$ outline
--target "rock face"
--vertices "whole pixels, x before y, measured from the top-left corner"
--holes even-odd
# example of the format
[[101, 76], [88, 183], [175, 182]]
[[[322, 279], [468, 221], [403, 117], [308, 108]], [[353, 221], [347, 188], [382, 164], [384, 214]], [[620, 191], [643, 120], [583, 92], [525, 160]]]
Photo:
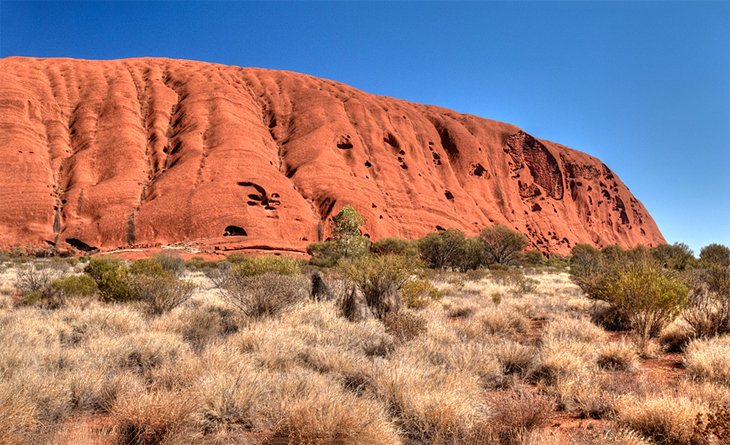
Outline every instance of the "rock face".
[[188, 243], [204, 250], [260, 249], [302, 251], [310, 243], [329, 236], [329, 218], [345, 205], [353, 205], [366, 219], [366, 232], [374, 239], [390, 236], [413, 238], [444, 228], [457, 228], [472, 235], [488, 224], [505, 224], [527, 234], [535, 247], [543, 251], [565, 253], [576, 243], [632, 245], [661, 243], [665, 240], [644, 207], [610, 169], [592, 156], [529, 135], [515, 126], [439, 108], [365, 93], [342, 84], [297, 73], [164, 59], [134, 59], [111, 61], [15, 58], [0, 59], [0, 247], [54, 245], [61, 249], [100, 250]]

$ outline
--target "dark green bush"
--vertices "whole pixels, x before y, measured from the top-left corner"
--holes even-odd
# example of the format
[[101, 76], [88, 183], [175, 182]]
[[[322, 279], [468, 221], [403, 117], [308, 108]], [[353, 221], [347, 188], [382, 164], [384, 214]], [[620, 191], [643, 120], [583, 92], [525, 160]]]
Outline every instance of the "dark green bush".
[[495, 263], [509, 265], [519, 264], [523, 254], [523, 250], [530, 244], [525, 236], [503, 225], [496, 225], [482, 230], [479, 237], [486, 244], [487, 259], [489, 264]]
[[721, 244], [713, 243], [702, 248], [700, 252], [700, 261], [703, 267], [711, 266], [712, 265], [724, 267], [730, 267], [730, 248]]
[[154, 258], [147, 258], [135, 261], [130, 265], [128, 271], [134, 275], [142, 275], [154, 277], [174, 277], [173, 273], [169, 272], [161, 263]]
[[536, 267], [545, 265], [547, 262], [547, 260], [543, 254], [538, 250], [533, 249], [526, 252], [522, 261], [525, 266], [529, 266]]
[[195, 270], [199, 270], [218, 269], [220, 262], [216, 261], [207, 261], [201, 257], [193, 257], [184, 264], [188, 269]]
[[154, 260], [161, 265], [164, 270], [172, 274], [177, 277], [181, 276], [185, 269], [185, 261], [181, 258], [177, 256], [165, 254], [158, 254], [153, 257]]
[[390, 237], [392, 238], [384, 238], [375, 242], [370, 245], [370, 251], [375, 254], [380, 255], [385, 255], [390, 254], [406, 256], [414, 256], [418, 255], [418, 246], [416, 242], [412, 240]]
[[696, 260], [692, 251], [685, 243], [676, 243], [671, 245], [663, 244], [655, 247], [651, 249], [651, 254], [658, 262], [662, 267], [675, 270], [685, 270], [691, 267], [695, 264]]
[[448, 268], [461, 270], [463, 266], [467, 248], [467, 242], [463, 232], [455, 229], [447, 230], [429, 234], [418, 240], [418, 246], [421, 258], [427, 263], [428, 267], [436, 269], [443, 269]]
[[350, 259], [360, 257], [368, 254], [370, 250], [370, 240], [366, 237], [362, 235], [359, 228], [364, 224], [364, 220], [351, 206], [346, 206], [339, 211], [332, 219], [333, 223], [333, 239], [328, 240], [311, 244], [307, 248], [307, 253], [311, 256], [310, 264], [321, 267], [331, 267], [335, 265], [342, 259]]

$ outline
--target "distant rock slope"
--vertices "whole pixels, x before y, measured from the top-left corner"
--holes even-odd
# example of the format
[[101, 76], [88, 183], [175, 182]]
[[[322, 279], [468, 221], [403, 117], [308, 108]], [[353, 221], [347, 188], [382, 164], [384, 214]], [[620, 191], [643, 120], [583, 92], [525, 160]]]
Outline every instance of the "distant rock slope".
[[261, 249], [302, 251], [308, 243], [328, 236], [328, 218], [345, 205], [352, 205], [366, 218], [366, 230], [373, 239], [390, 236], [415, 238], [442, 228], [457, 228], [471, 234], [490, 224], [505, 224], [527, 234], [536, 249], [564, 254], [578, 241], [598, 245], [654, 245], [665, 241], [648, 212], [606, 165], [586, 154], [531, 136], [514, 126], [445, 109], [368, 94], [337, 82], [295, 73], [169, 59], [134, 59], [109, 61], [15, 58], [0, 59], [0, 247], [55, 245], [62, 249], [109, 249], [188, 243], [204, 250]]

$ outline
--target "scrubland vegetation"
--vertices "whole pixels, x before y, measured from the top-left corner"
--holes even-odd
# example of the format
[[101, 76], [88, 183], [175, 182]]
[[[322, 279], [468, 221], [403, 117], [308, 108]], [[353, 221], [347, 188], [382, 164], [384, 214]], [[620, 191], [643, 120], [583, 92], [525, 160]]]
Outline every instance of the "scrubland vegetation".
[[730, 444], [730, 249], [714, 244], [702, 250], [697, 260], [683, 244], [625, 251], [613, 246], [598, 250], [584, 244], [574, 247], [572, 257], [549, 257], [528, 250], [525, 238], [503, 227], [490, 228], [474, 239], [449, 229], [415, 241], [388, 239], [372, 243], [360, 235], [358, 215], [347, 208], [337, 216], [333, 239], [311, 246], [312, 261], [233, 255], [220, 262], [162, 256], [131, 262], [106, 257], [25, 259], [6, 254], [0, 267], [0, 443], [117, 444], [534, 444]]

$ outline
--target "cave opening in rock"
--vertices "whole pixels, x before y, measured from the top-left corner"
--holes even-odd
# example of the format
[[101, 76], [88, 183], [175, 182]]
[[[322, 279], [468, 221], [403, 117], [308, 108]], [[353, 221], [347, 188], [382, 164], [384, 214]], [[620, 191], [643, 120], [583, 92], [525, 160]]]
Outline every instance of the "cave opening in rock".
[[247, 236], [247, 234], [246, 230], [241, 227], [233, 225], [229, 225], [224, 229], [224, 233], [223, 236]]

